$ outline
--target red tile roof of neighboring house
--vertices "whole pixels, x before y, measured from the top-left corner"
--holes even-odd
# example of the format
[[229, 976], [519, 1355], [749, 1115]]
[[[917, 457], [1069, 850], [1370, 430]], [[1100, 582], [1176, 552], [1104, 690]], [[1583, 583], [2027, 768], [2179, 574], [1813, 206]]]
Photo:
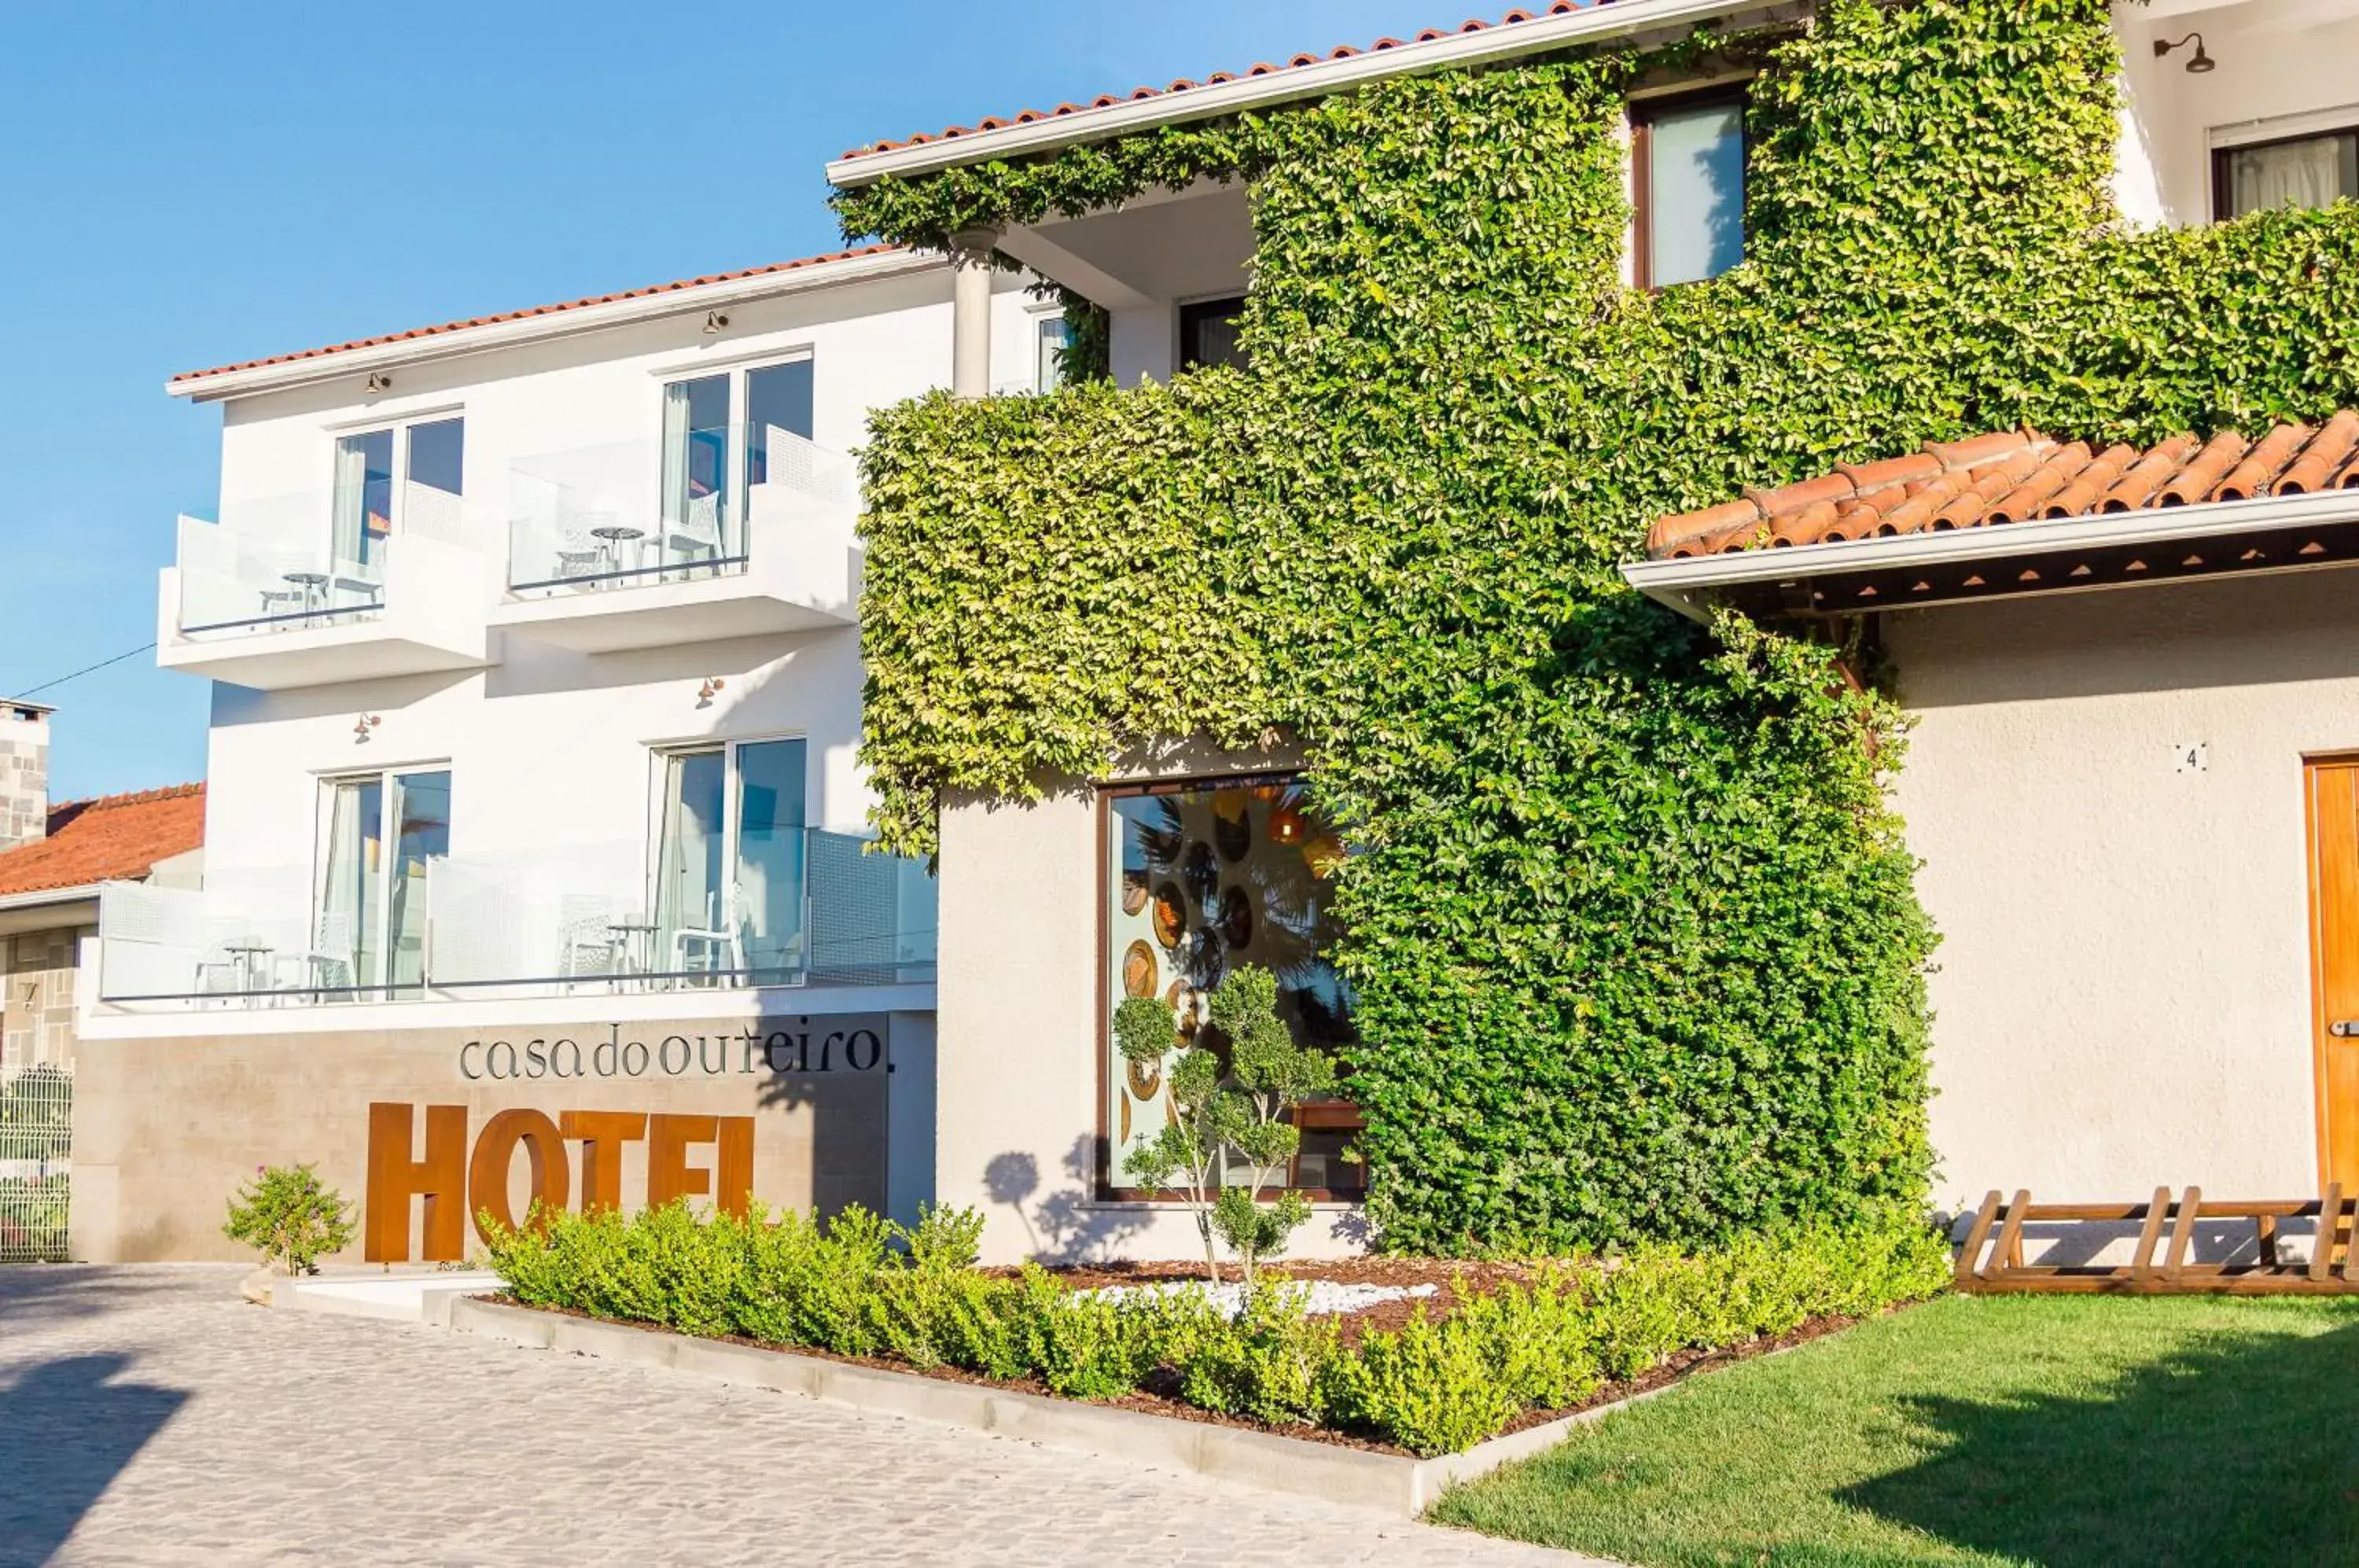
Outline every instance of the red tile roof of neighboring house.
[[886, 245], [873, 245], [719, 274], [704, 276], [489, 315], [463, 319], [301, 351], [181, 373], [169, 378], [172, 385], [223, 374], [300, 362], [348, 352], [589, 307], [678, 291], [706, 285], [732, 282], [865, 256], [890, 254], [906, 247]]
[[1454, 28], [1428, 28], [1408, 40], [1384, 38], [1362, 49], [1341, 45], [1323, 53], [1299, 53], [1279, 63], [1258, 62], [1239, 72], [1218, 71], [1201, 80], [1179, 79], [1163, 87], [1139, 86], [1125, 93], [1102, 93], [1085, 103], [1062, 103], [1049, 112], [1027, 108], [1008, 115], [984, 118], [972, 126], [953, 126], [933, 134], [918, 134], [897, 141], [885, 140], [848, 150], [842, 156], [848, 159], [943, 141], [1002, 128], [1064, 117], [1127, 102], [1164, 97], [1247, 78], [1261, 77], [1333, 60], [1398, 49], [1408, 42], [1426, 42], [1458, 34], [1477, 33], [1613, 4], [1614, 0], [1560, 0], [1540, 9], [1510, 11], [1496, 23], [1470, 18]]
[[1786, 547], [2343, 489], [2359, 490], [2359, 412], [2345, 409], [2317, 426], [2280, 422], [2254, 441], [2232, 430], [2209, 437], [2178, 434], [2150, 448], [2060, 441], [2026, 431], [1995, 432], [1954, 442], [1932, 442], [1907, 456], [1839, 468], [1832, 474], [1767, 491], [1748, 491], [1744, 499], [1658, 519], [1649, 531], [1647, 553], [1657, 560], [1703, 556], [1758, 547]]
[[158, 862], [201, 846], [203, 839], [205, 785], [197, 783], [51, 805], [47, 818], [47, 838], [0, 853], [0, 897], [84, 886], [105, 879], [142, 877]]

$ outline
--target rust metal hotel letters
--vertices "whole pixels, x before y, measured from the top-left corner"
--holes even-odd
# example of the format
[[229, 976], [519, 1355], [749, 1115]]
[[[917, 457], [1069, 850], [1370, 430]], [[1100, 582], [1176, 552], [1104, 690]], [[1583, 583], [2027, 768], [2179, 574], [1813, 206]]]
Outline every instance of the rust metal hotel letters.
[[[416, 1105], [379, 1102], [370, 1104], [363, 1255], [370, 1262], [411, 1261], [411, 1197], [423, 1197], [422, 1259], [456, 1262], [464, 1257], [468, 1218], [485, 1214], [501, 1226], [516, 1225], [507, 1192], [515, 1157], [520, 1147], [528, 1161], [529, 1190], [538, 1206], [552, 1212], [567, 1209], [574, 1188], [568, 1144], [581, 1145], [581, 1208], [585, 1213], [621, 1205], [624, 1145], [645, 1140], [647, 1206], [653, 1207], [687, 1196], [709, 1195], [721, 1211], [743, 1214], [750, 1203], [753, 1183], [755, 1117], [613, 1111], [564, 1111], [556, 1118], [534, 1109], [505, 1109], [490, 1116], [468, 1150], [468, 1109], [462, 1105], [424, 1105], [424, 1157], [412, 1158]], [[690, 1165], [690, 1150], [699, 1145], [713, 1146], [711, 1166]]]

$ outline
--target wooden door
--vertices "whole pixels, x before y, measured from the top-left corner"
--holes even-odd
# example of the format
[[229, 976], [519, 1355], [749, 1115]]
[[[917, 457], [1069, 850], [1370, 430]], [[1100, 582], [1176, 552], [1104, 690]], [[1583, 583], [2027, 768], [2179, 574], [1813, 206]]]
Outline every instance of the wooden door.
[[2338, 1182], [2346, 1193], [2359, 1189], [2359, 758], [2313, 763], [2308, 768], [2314, 995], [2321, 1182]]

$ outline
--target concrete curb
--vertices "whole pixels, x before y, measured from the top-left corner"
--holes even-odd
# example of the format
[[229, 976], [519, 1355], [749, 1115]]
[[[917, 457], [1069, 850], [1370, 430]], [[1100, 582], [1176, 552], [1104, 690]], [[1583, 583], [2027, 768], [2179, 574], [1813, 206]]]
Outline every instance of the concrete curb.
[[788, 1351], [700, 1339], [661, 1330], [534, 1310], [470, 1296], [448, 1302], [448, 1327], [522, 1345], [679, 1371], [1066, 1449], [1167, 1466], [1233, 1483], [1415, 1519], [1449, 1487], [1553, 1447], [1577, 1429], [1637, 1399], [1596, 1408], [1479, 1444], [1463, 1453], [1424, 1461], [1246, 1430], [826, 1360]]

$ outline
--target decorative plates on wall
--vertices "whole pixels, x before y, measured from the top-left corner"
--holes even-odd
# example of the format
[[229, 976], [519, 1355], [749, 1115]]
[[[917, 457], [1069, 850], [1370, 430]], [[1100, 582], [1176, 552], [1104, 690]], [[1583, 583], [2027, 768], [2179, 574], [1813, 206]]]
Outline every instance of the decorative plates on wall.
[[1183, 858], [1182, 872], [1188, 892], [1200, 907], [1210, 912], [1219, 889], [1219, 869], [1212, 847], [1205, 842], [1198, 841], [1190, 844]]
[[1231, 951], [1242, 951], [1251, 943], [1254, 931], [1254, 920], [1250, 898], [1242, 887], [1233, 886], [1224, 890], [1220, 900], [1220, 928]]
[[1187, 918], [1183, 896], [1177, 885], [1167, 881], [1157, 887], [1154, 894], [1151, 920], [1155, 938], [1167, 951], [1177, 950], [1187, 929]]
[[1120, 902], [1122, 912], [1127, 916], [1136, 916], [1145, 909], [1149, 896], [1147, 873], [1143, 870], [1125, 869], [1123, 874]]
[[1242, 789], [1223, 789], [1216, 792], [1213, 800], [1213, 841], [1222, 857], [1232, 864], [1243, 860], [1250, 850], [1252, 839], [1248, 796]]
[[1146, 997], [1154, 995], [1159, 976], [1159, 966], [1154, 951], [1145, 940], [1138, 940], [1130, 943], [1125, 953], [1122, 969], [1125, 997]]

